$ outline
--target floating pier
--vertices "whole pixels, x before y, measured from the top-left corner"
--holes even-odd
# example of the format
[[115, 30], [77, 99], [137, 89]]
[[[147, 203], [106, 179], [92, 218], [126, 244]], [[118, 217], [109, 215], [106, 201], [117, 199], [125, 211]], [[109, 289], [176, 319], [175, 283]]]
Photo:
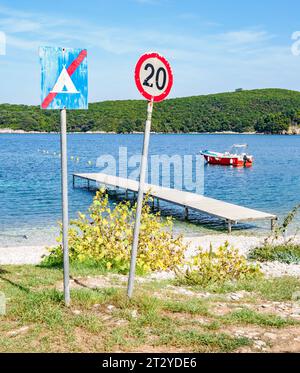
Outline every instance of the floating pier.
[[[208, 197], [189, 192], [148, 184], [145, 183], [145, 192], [157, 200], [157, 204], [159, 207], [159, 200], [161, 200], [181, 206], [184, 208], [185, 219], [189, 218], [188, 217], [189, 210], [193, 210], [222, 219], [227, 223], [228, 231], [231, 234], [232, 226], [240, 222], [246, 222], [260, 220], [270, 220], [272, 231], [275, 227], [275, 223], [278, 219], [276, 215], [271, 214], [233, 204]], [[95, 182], [102, 185], [106, 185], [124, 190], [127, 196], [129, 191], [136, 193], [138, 192], [139, 184], [137, 181], [120, 177], [99, 173], [86, 173], [82, 174], [73, 174], [73, 187], [75, 187], [75, 182], [76, 178], [87, 180], [87, 187], [90, 188], [90, 182]]]

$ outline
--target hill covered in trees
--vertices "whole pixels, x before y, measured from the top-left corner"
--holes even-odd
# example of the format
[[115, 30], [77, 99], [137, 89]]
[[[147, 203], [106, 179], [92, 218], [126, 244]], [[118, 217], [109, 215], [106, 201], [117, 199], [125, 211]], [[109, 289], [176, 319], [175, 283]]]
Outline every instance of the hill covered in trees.
[[[254, 131], [268, 133], [281, 133], [286, 131], [293, 125], [295, 129], [300, 123], [300, 92], [278, 89], [264, 89], [258, 90], [244, 91], [171, 99], [155, 104], [153, 119], [152, 130], [158, 132], [217, 132], [226, 131], [245, 132]], [[108, 101], [89, 104], [89, 111], [71, 111], [68, 115], [68, 131], [84, 132], [89, 131], [125, 132], [143, 131], [146, 114], [146, 100], [125, 100], [123, 101]], [[36, 131], [59, 131], [59, 111], [45, 111], [36, 106], [0, 104], [0, 128], [10, 128], [15, 130]]]

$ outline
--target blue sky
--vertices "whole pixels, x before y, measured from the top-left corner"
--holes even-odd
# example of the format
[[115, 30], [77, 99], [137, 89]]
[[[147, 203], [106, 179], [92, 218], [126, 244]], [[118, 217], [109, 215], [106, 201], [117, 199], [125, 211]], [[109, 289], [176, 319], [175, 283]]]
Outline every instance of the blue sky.
[[63, 0], [55, 2], [35, 0], [1, 0], [0, 9], [0, 32], [5, 32], [7, 41], [6, 55], [0, 55], [0, 102], [32, 104], [39, 104], [40, 90], [40, 70], [37, 50], [40, 45], [46, 45], [87, 48], [89, 55], [89, 89], [91, 102], [112, 99], [134, 99], [140, 97], [134, 84], [133, 73], [135, 64], [139, 56], [146, 51], [158, 51], [170, 61], [174, 74], [174, 87], [170, 96], [175, 97], [230, 91], [240, 87], [247, 89], [275, 87], [300, 90], [300, 56], [292, 55], [291, 48], [294, 41], [290, 38], [294, 32], [300, 30], [300, 0], [251, 0], [246, 1], [228, 0], [105, 0], [87, 0], [83, 1]]

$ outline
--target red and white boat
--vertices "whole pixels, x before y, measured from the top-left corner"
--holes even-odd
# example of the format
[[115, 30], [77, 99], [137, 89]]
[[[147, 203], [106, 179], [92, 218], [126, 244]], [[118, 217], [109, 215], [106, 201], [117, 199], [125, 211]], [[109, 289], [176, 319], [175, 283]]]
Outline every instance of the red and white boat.
[[203, 155], [205, 159], [209, 164], [229, 166], [238, 167], [251, 167], [253, 164], [253, 156], [241, 151], [241, 149], [245, 149], [249, 146], [246, 144], [238, 145], [240, 144], [234, 144], [228, 152], [222, 153], [207, 150], [201, 151], [201, 155]]

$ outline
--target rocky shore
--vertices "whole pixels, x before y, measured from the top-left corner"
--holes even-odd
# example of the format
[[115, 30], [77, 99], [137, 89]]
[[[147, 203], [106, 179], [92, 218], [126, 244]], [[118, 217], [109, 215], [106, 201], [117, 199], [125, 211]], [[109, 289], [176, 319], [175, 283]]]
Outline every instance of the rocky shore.
[[[227, 131], [205, 132], [167, 132], [169, 133], [162, 132], [158, 132], [152, 131], [151, 134], [179, 134], [202, 135], [212, 134], [221, 135], [269, 135], [269, 133], [251, 132], [241, 132]], [[18, 129], [18, 130], [7, 128], [0, 128], [0, 134], [58, 134], [59, 132], [52, 131], [48, 132], [44, 131], [27, 131]], [[76, 134], [118, 134], [114, 131], [104, 131], [98, 130], [96, 131], [91, 131], [81, 132], [75, 131], [69, 133]], [[283, 131], [280, 135], [300, 135], [300, 129], [296, 126], [291, 126], [288, 131]], [[143, 132], [137, 131], [130, 132], [124, 132], [124, 134], [143, 134]]]

